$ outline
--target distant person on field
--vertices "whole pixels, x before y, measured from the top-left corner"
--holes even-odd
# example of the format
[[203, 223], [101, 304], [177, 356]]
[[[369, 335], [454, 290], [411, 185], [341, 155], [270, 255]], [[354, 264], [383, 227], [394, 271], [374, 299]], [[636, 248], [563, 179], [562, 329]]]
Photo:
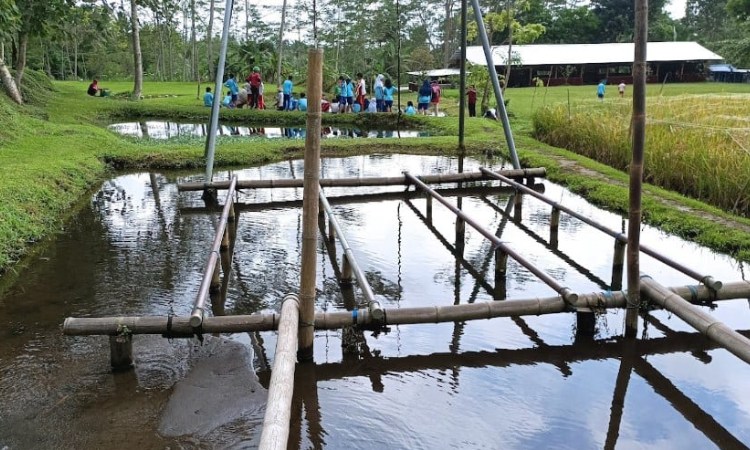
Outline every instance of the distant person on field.
[[383, 94], [383, 112], [392, 112], [393, 98], [395, 89], [390, 78], [387, 78], [384, 83]]
[[260, 109], [265, 109], [264, 94], [265, 87], [263, 82], [261, 81], [259, 88], [258, 99], [258, 103], [257, 108]]
[[249, 104], [250, 108], [258, 109], [259, 100], [260, 94], [260, 88], [262, 81], [259, 67], [255, 66], [252, 70], [252, 73], [248, 76], [247, 80], [251, 86], [251, 90], [249, 94]]
[[354, 96], [355, 90], [351, 79], [347, 77], [345, 81], [345, 86], [347, 110], [351, 113], [353, 110], [354, 100]]
[[469, 117], [476, 117], [476, 109], [477, 93], [476, 89], [474, 85], [469, 85], [467, 92], [467, 100], [469, 115]]
[[284, 103], [284, 109], [288, 111], [292, 110], [291, 105], [291, 100], [293, 89], [293, 76], [289, 75], [287, 80], [284, 81], [282, 89], [283, 89]]
[[286, 102], [285, 101], [285, 96], [283, 92], [282, 88], [278, 88], [275, 100], [274, 106], [275, 106], [277, 111], [284, 111]]
[[376, 77], [373, 89], [374, 90], [376, 106], [377, 112], [385, 112], [384, 103], [384, 77], [382, 74], [378, 74]]
[[87, 94], [91, 96], [98, 96], [96, 95], [104, 96], [104, 89], [100, 88], [98, 84], [98, 80], [94, 78], [92, 82], [89, 86], [87, 90]]
[[404, 112], [405, 115], [409, 116], [413, 116], [417, 113], [415, 109], [412, 101], [408, 101], [407, 104], [407, 106]]
[[236, 82], [234, 74], [230, 74], [228, 79], [225, 83], [224, 86], [230, 89], [231, 100], [232, 106], [237, 102], [239, 94], [239, 87]]
[[367, 106], [365, 102], [367, 91], [366, 86], [366, 82], [364, 76], [361, 72], [357, 74], [356, 99], [356, 103], [359, 103], [361, 111], [364, 111]]
[[496, 121], [497, 119], [497, 113], [495, 108], [490, 108], [485, 112], [483, 117], [486, 118], [491, 119]]
[[626, 85], [623, 80], [618, 86], [618, 90], [620, 98], [624, 98], [625, 91], [626, 87]]
[[206, 87], [203, 99], [204, 106], [208, 107], [212, 107], [214, 99], [214, 95], [211, 91], [211, 87]]
[[327, 99], [325, 94], [323, 94], [321, 98], [321, 112], [330, 112], [332, 103]]
[[600, 101], [603, 101], [605, 93], [606, 79], [601, 81], [598, 85], [597, 90], [597, 96]]
[[437, 116], [439, 111], [439, 105], [442, 92], [440, 85], [437, 80], [433, 80], [431, 84], [431, 99], [430, 101], [432, 105], [435, 116]]
[[300, 93], [300, 98], [298, 104], [298, 109], [303, 112], [307, 111], [308, 105], [307, 99], [305, 93]]
[[[371, 98], [367, 107], [366, 112], [371, 113], [375, 113], [379, 112], [378, 105], [378, 101], [375, 97]], [[382, 105], [382, 100], [380, 100], [380, 101]]]
[[429, 82], [426, 78], [423, 83], [418, 92], [418, 101], [417, 110], [424, 115], [428, 114], [427, 113], [432, 96], [432, 90]]

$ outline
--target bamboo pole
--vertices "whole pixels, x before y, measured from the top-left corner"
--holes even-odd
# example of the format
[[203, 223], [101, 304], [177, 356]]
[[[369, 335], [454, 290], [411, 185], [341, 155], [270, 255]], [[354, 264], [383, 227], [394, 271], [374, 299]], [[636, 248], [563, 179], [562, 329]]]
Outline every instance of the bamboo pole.
[[575, 304], [577, 295], [570, 288], [564, 287], [546, 273], [541, 271], [515, 251], [511, 249], [496, 236], [481, 226], [464, 212], [459, 210], [444, 198], [440, 196], [432, 189], [415, 177], [407, 172], [404, 172], [405, 176], [411, 180], [413, 184], [427, 193], [445, 206], [455, 214], [460, 217], [492, 243], [497, 248], [501, 249], [511, 257], [563, 297], [567, 303]]
[[[378, 193], [335, 196], [327, 198], [331, 205], [376, 202], [392, 200], [404, 200], [420, 198], [424, 195], [418, 191], [396, 191]], [[506, 195], [515, 193], [515, 189], [505, 186], [472, 186], [467, 187], [444, 189], [436, 189], [435, 191], [444, 197], [491, 195]], [[257, 203], [235, 203], [234, 207], [238, 212], [255, 211], [261, 211], [269, 209], [302, 207], [302, 200], [282, 200]], [[216, 210], [216, 208], [196, 207], [184, 207], [179, 209], [182, 214], [202, 214]], [[544, 192], [545, 184], [538, 183], [531, 187], [538, 192]]]
[[340, 226], [325, 195], [321, 190], [319, 194], [320, 199], [320, 203], [329, 219], [332, 231], [332, 235], [337, 235], [341, 246], [344, 252], [344, 261], [348, 261], [350, 269], [357, 281], [359, 285], [366, 303], [368, 306], [373, 317], [377, 320], [382, 320], [383, 312], [381, 305], [376, 299], [371, 287], [358, 263], [341, 227]]
[[[409, 185], [409, 181], [403, 175], [394, 177], [372, 177], [325, 179], [320, 179], [319, 184], [323, 187], [353, 187], [399, 185]], [[296, 188], [303, 187], [303, 179], [273, 179], [269, 180], [238, 180], [237, 189], [284, 188]], [[426, 175], [420, 177], [425, 183], [434, 184], [451, 183], [463, 181], [476, 181], [492, 179], [485, 174], [478, 172]], [[505, 169], [494, 172], [509, 178], [525, 179], [531, 176], [544, 178], [546, 174], [546, 168], [529, 168], [527, 169]], [[200, 191], [207, 188], [218, 189], [228, 189], [229, 181], [216, 181], [210, 183], [198, 182], [178, 183], [178, 191]], [[308, 104], [312, 103], [309, 99]]]
[[464, 138], [465, 132], [465, 118], [466, 96], [466, 69], [467, 47], [467, 11], [468, 9], [467, 0], [461, 0], [460, 27], [460, 61], [459, 65], [460, 69], [459, 90], [459, 138], [458, 145], [459, 151], [464, 152], [465, 148]]
[[299, 321], [299, 300], [295, 294], [289, 294], [282, 301], [280, 320], [278, 328], [278, 337], [272, 370], [267, 402], [259, 448], [263, 450], [286, 450], [289, 434], [292, 396], [293, 396]]
[[230, 183], [224, 206], [204, 270], [201, 284], [195, 300], [190, 320], [191, 325], [196, 328], [201, 326], [203, 320], [205, 308], [205, 303], [210, 291], [211, 285], [215, 283], [218, 277], [217, 268], [217, 264], [220, 254], [221, 245], [224, 238], [224, 233], [226, 229], [229, 215], [233, 202], [233, 197], [238, 177], [234, 176]]
[[642, 184], [646, 126], [646, 58], [648, 31], [648, 0], [635, 0], [635, 28], [634, 39], [635, 53], [633, 67], [633, 77], [634, 87], [633, 91], [632, 136], [632, 157], [630, 167], [629, 212], [627, 258], [627, 283], [629, 295], [628, 307], [626, 313], [625, 323], [627, 336], [635, 336], [638, 328], [638, 312], [640, 305], [640, 231], [642, 215], [641, 207], [642, 203]]
[[560, 213], [560, 209], [553, 207], [550, 218], [550, 245], [555, 248], [558, 246], [559, 234]]
[[[501, 181], [538, 199], [599, 230], [613, 237], [622, 242], [627, 243], [628, 239], [626, 235], [608, 228], [603, 225], [584, 216], [556, 202], [537, 192], [498, 173], [490, 171], [485, 168], [480, 168], [481, 172], [490, 177]], [[676, 261], [673, 260], [644, 245], [640, 245], [640, 251], [708, 286], [714, 290], [719, 291], [722, 287], [722, 282], [713, 278], [712, 276], [701, 274]]]
[[667, 310], [672, 312], [700, 332], [716, 342], [750, 365], [750, 339], [746, 338], [714, 318], [709, 314], [691, 305], [685, 299], [661, 285], [648, 276], [642, 276], [639, 284], [642, 291], [650, 300]]
[[317, 222], [319, 205], [321, 102], [323, 49], [311, 48], [308, 52], [308, 61], [307, 88], [308, 97], [307, 128], [305, 148], [303, 195], [303, 219], [300, 299], [301, 303], [298, 357], [300, 361], [311, 361], [313, 357], [316, 287], [316, 268], [318, 233]]
[[[484, 319], [494, 317], [547, 314], [570, 311], [559, 296], [545, 298], [431, 307], [392, 309], [385, 309], [385, 324], [400, 324], [460, 321], [476, 318]], [[62, 331], [66, 335], [118, 335], [124, 326], [133, 334], [164, 334], [170, 331], [175, 334], [190, 334], [194, 331], [189, 321], [190, 317], [145, 316], [141, 317], [65, 318]], [[221, 332], [232, 333], [275, 330], [279, 321], [279, 314], [255, 314], [204, 318], [202, 330], [207, 333]], [[714, 293], [704, 286], [671, 287], [669, 291], [693, 304], [703, 304], [715, 301], [750, 298], [750, 283], [744, 282], [727, 283], [719, 292]], [[335, 329], [352, 325], [368, 325], [371, 321], [367, 308], [353, 311], [319, 312], [315, 315], [315, 329]], [[623, 291], [580, 294], [575, 307], [596, 309], [625, 307], [626, 299]]]

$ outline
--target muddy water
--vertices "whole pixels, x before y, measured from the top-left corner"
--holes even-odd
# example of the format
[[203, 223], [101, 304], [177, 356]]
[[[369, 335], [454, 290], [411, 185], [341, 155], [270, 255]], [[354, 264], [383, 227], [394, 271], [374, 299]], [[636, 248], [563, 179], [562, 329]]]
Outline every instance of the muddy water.
[[[144, 121], [140, 122], [128, 122], [109, 125], [108, 129], [123, 135], [142, 138], [161, 139], [170, 139], [184, 137], [206, 137], [209, 126], [205, 123], [182, 123], [158, 121]], [[229, 136], [263, 138], [306, 139], [306, 127], [288, 127], [245, 126], [223, 124], [218, 127], [218, 136]], [[431, 132], [422, 130], [370, 130], [358, 128], [332, 127], [322, 127], [321, 138], [409, 138], [429, 136]]]
[[[635, 344], [621, 341], [623, 313], [614, 311], [598, 318], [596, 339], [576, 338], [573, 314], [446, 324], [398, 326], [381, 333], [364, 332], [366, 343], [358, 357], [342, 352], [340, 331], [316, 332], [315, 365], [299, 367], [296, 380], [290, 448], [372, 449], [637, 448], [681, 449], [740, 448], [750, 441], [750, 369], [724, 350], [716, 349], [671, 314], [656, 311]], [[63, 232], [33, 262], [20, 281], [0, 301], [0, 449], [117, 448], [254, 448], [258, 441], [276, 334], [207, 337], [204, 343], [139, 336], [134, 339], [135, 370], [125, 373], [110, 373], [106, 337], [62, 337], [59, 327], [66, 316], [148, 315], [187, 314], [198, 286], [217, 215], [201, 213], [198, 193], [177, 194], [175, 183], [200, 177], [147, 173], [121, 176], [104, 184]], [[491, 247], [468, 226], [462, 247], [456, 248], [455, 218], [436, 203], [431, 226], [424, 221], [425, 199], [393, 200], [333, 205], [369, 281], [387, 308], [493, 301], [494, 269]], [[549, 247], [549, 206], [527, 197], [515, 211], [510, 193], [496, 192], [462, 198], [460, 207], [556, 279], [580, 293], [607, 290], [612, 282], [612, 239], [563, 214], [557, 250]], [[301, 234], [301, 209], [277, 205], [273, 210], [240, 212], [226, 308], [228, 314], [277, 309], [282, 294], [298, 289]], [[501, 161], [396, 155], [324, 160], [324, 177], [397, 175], [403, 170], [423, 174], [502, 166]], [[726, 281], [741, 281], [748, 268], [734, 260], [644, 226], [642, 241], [687, 265]], [[329, 255], [321, 244], [318, 255], [318, 310], [345, 308]], [[623, 229], [623, 218], [598, 209], [560, 187], [544, 181], [546, 195], [613, 228]], [[511, 299], [551, 296], [553, 291], [510, 260], [506, 296]], [[292, 161], [239, 171], [242, 179], [301, 177], [302, 162]], [[736, 329], [750, 329], [747, 300], [722, 302], [711, 312]], [[666, 285], [695, 284], [692, 280], [643, 255], [641, 269]], [[243, 192], [241, 202], [298, 200], [302, 189]], [[325, 191], [331, 197], [363, 191], [339, 188]], [[394, 192], [403, 188], [364, 188], [369, 192]]]

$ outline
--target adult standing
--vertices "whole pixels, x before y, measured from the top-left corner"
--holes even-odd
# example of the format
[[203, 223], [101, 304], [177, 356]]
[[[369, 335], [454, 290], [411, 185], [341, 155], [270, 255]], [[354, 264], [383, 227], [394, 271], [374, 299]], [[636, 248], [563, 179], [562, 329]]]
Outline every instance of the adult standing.
[[251, 91], [249, 97], [250, 104], [250, 108], [258, 108], [260, 92], [260, 86], [262, 81], [259, 67], [255, 66], [252, 70], [253, 70], [252, 74], [248, 77], [248, 81], [250, 85]]
[[476, 117], [476, 109], [477, 93], [476, 89], [474, 85], [470, 85], [468, 88], [467, 94], [469, 117]]
[[429, 81], [425, 78], [418, 92], [418, 100], [417, 111], [422, 113], [423, 115], [427, 115], [427, 113], [432, 96], [432, 90]]
[[430, 101], [433, 107], [434, 115], [437, 116], [439, 111], [439, 105], [442, 91], [440, 85], [437, 80], [433, 80], [431, 84], [431, 97]]
[[361, 72], [357, 74], [356, 100], [356, 101], [360, 106], [360, 111], [365, 111], [365, 100], [367, 92], [366, 87], [366, 82], [364, 76]]
[[384, 77], [382, 74], [378, 74], [376, 77], [373, 89], [374, 89], [376, 108], [377, 112], [385, 112], [384, 101]]
[[287, 111], [291, 110], [291, 98], [293, 90], [293, 76], [290, 74], [283, 84], [283, 90], [282, 88], [284, 98], [283, 109]]
[[238, 99], [239, 92], [239, 88], [235, 79], [235, 74], [229, 74], [229, 79], [224, 83], [225, 87], [229, 88], [230, 100], [232, 107], [235, 105]]

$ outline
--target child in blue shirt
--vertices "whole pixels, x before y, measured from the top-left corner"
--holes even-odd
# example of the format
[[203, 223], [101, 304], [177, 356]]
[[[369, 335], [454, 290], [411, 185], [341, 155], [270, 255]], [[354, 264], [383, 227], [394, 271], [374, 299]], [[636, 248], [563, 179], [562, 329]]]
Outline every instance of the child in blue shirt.
[[214, 97], [213, 93], [211, 91], [211, 87], [206, 87], [204, 96], [203, 97], [204, 106], [209, 107], [213, 106]]
[[392, 112], [393, 98], [394, 93], [395, 89], [390, 78], [387, 78], [384, 83], [383, 94], [383, 103], [384, 101], [383, 110], [385, 112]]
[[231, 102], [233, 106], [237, 101], [239, 93], [239, 87], [235, 81], [234, 74], [230, 74], [229, 79], [225, 82], [225, 86], [230, 89]]
[[407, 106], [404, 112], [405, 115], [412, 116], [416, 115], [416, 111], [415, 109], [412, 101], [408, 101], [407, 104]]
[[307, 104], [307, 99], [305, 93], [300, 93], [300, 98], [298, 104], [298, 109], [303, 112], [307, 111], [308, 103]]

